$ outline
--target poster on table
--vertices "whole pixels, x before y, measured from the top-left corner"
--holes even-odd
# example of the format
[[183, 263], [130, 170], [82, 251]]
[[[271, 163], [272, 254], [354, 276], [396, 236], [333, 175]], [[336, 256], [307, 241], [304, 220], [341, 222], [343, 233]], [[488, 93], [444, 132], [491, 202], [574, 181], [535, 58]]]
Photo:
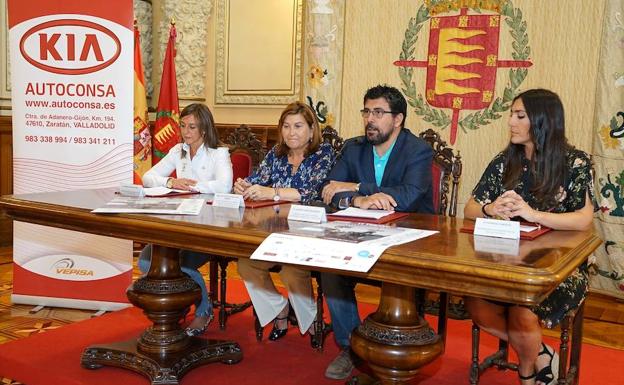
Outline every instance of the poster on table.
[[[9, 40], [12, 94], [14, 194], [115, 187], [124, 182], [132, 182], [133, 135], [133, 8], [131, 0], [108, 2], [73, 0], [56, 1], [42, 0], [8, 0]], [[132, 266], [132, 242], [18, 222], [14, 222], [14, 283], [12, 301], [17, 303], [105, 310], [119, 309], [128, 305], [125, 290], [131, 282]]]

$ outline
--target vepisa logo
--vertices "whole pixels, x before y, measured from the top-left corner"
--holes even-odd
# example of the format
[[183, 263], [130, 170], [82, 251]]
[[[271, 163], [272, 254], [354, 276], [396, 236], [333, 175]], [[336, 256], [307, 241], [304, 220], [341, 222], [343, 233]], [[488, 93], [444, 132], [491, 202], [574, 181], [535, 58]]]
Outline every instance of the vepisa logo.
[[95, 271], [88, 269], [82, 269], [74, 268], [75, 262], [70, 258], [64, 258], [59, 260], [53, 264], [52, 269], [57, 273], [55, 274], [66, 275], [93, 276]]
[[132, 267], [131, 263], [123, 263], [118, 266], [108, 261], [102, 259], [82, 255], [68, 254], [53, 254], [33, 258], [20, 264], [22, 268], [35, 274], [55, 279], [78, 281], [87, 281], [111, 278], [130, 271]]
[[107, 28], [90, 21], [74, 19], [60, 19], [45, 22], [30, 28], [23, 36], [20, 41], [20, 51], [23, 57], [31, 64], [43, 70], [59, 74], [76, 75], [91, 73], [104, 69], [116, 61], [121, 52], [121, 43], [117, 36]]

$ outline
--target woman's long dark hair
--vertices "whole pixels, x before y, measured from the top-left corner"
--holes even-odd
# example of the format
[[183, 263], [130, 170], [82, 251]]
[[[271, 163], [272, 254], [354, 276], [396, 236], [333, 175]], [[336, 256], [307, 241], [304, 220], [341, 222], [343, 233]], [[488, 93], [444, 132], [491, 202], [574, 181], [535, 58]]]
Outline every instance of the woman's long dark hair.
[[[210, 110], [206, 105], [199, 103], [193, 103], [186, 106], [180, 113], [180, 120], [189, 115], [194, 115], [195, 121], [203, 140], [203, 144], [207, 149], [210, 148], [214, 149], [218, 147], [220, 143], [218, 133], [216, 129], [213, 116]], [[186, 156], [186, 152], [182, 149], [181, 154], [182, 159]]]
[[[567, 176], [566, 154], [572, 147], [567, 141], [565, 134], [564, 108], [558, 95], [551, 91], [543, 89], [534, 89], [523, 92], [514, 98], [514, 102], [520, 98], [523, 104], [530, 123], [530, 136], [535, 148], [531, 159], [529, 159], [529, 170], [532, 183], [531, 192], [540, 208], [552, 208], [556, 203], [556, 197]], [[523, 169], [522, 162], [525, 156], [524, 145], [510, 143], [504, 151], [505, 159], [503, 182], [505, 189], [513, 189], [518, 185]]]

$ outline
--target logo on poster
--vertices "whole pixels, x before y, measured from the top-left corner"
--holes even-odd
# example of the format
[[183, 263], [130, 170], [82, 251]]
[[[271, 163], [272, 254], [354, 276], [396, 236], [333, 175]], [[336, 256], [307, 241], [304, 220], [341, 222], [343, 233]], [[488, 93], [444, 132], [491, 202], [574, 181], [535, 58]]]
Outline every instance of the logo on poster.
[[121, 53], [121, 44], [119, 38], [108, 28], [90, 21], [74, 19], [60, 19], [45, 22], [30, 28], [23, 36], [20, 41], [20, 51], [22, 55], [29, 63], [42, 70], [58, 74], [75, 75], [92, 73], [103, 69], [114, 63]]
[[52, 278], [75, 281], [82, 281], [104, 279], [116, 276], [124, 272], [126, 268], [120, 268], [107, 261], [82, 255], [57, 255], [48, 255], [35, 258], [23, 264], [23, 268], [37, 274]]

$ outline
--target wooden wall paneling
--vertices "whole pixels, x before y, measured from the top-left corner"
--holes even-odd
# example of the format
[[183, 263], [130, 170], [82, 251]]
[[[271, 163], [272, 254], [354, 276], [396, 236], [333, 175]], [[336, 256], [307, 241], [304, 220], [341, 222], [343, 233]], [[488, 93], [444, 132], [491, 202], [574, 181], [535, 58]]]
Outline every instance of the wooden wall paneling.
[[[12, 128], [11, 117], [5, 116], [0, 116], [0, 195], [12, 194], [13, 190], [12, 169], [12, 158], [13, 154], [12, 149]], [[4, 246], [8, 246], [12, 244], [12, 220], [5, 215], [0, 213], [0, 247]]]

